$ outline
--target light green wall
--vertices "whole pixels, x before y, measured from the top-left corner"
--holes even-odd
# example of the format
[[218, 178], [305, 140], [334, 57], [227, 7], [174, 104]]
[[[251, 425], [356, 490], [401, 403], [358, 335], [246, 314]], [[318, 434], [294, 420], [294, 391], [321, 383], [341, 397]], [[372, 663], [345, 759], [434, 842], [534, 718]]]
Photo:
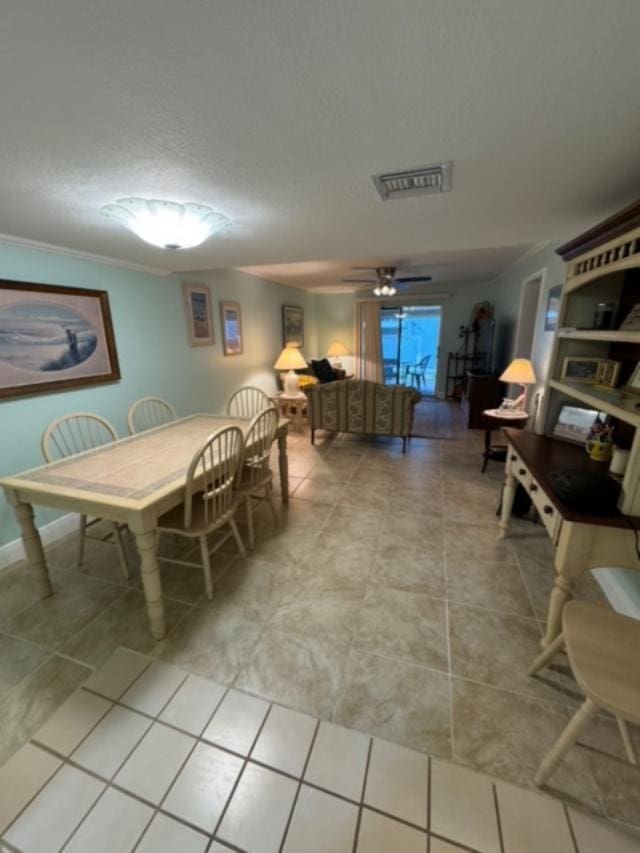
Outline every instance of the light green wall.
[[[64, 392], [8, 400], [0, 403], [0, 476], [41, 465], [40, 438], [49, 421], [73, 411], [94, 411], [112, 422], [120, 435], [126, 435], [126, 414], [131, 402], [144, 395], [158, 395], [170, 401], [181, 415], [200, 410], [222, 411], [230, 392], [239, 385], [253, 382], [266, 390], [275, 390], [275, 376], [272, 366], [282, 346], [281, 304], [297, 304], [305, 308], [306, 332], [310, 350], [315, 347], [313, 300], [305, 293], [233, 270], [221, 270], [202, 275], [162, 277], [46, 252], [8, 246], [0, 246], [0, 279], [79, 286], [108, 291], [122, 376], [121, 382]], [[188, 345], [181, 284], [182, 278], [211, 284], [216, 342], [213, 347], [192, 348]], [[218, 302], [220, 298], [240, 301], [243, 319], [244, 355], [226, 358], [222, 356]], [[12, 511], [0, 495], [0, 545], [16, 538], [19, 533]], [[37, 510], [38, 523], [46, 523], [57, 516], [52, 510]]]

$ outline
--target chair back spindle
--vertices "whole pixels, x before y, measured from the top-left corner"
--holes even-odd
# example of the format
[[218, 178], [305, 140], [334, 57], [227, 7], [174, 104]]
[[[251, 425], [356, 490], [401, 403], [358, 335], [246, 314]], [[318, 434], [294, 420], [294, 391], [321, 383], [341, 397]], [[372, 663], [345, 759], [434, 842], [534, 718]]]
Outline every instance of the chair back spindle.
[[234, 490], [235, 479], [242, 456], [244, 442], [242, 432], [238, 426], [227, 426], [211, 435], [193, 458], [188, 469], [185, 488], [184, 523], [187, 530], [191, 525], [193, 517], [194, 501], [201, 499], [203, 503], [204, 525], [207, 526], [233, 511], [235, 497]]
[[132, 435], [149, 430], [169, 422], [177, 420], [177, 413], [171, 404], [161, 398], [152, 396], [142, 398], [133, 403], [128, 412], [127, 418], [130, 435]]
[[108, 444], [118, 439], [115, 428], [105, 419], [93, 413], [74, 413], [55, 420], [48, 426], [43, 435], [41, 442], [41, 447], [44, 458], [49, 463]]
[[259, 388], [254, 386], [244, 386], [235, 391], [229, 400], [227, 406], [227, 414], [235, 417], [246, 418], [252, 418], [260, 412], [270, 406], [271, 402], [267, 394]]
[[243, 491], [262, 484], [271, 476], [270, 465], [270, 456], [278, 425], [279, 417], [277, 409], [271, 406], [255, 416], [250, 425], [245, 440], [241, 464], [238, 473]]

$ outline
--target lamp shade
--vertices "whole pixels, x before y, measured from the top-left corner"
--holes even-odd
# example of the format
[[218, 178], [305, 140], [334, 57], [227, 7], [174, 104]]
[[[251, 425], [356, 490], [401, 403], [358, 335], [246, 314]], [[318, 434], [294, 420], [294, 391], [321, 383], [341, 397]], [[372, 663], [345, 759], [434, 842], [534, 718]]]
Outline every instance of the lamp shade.
[[222, 214], [216, 212], [210, 207], [194, 203], [183, 204], [157, 199], [125, 198], [101, 208], [101, 213], [106, 217], [123, 225], [149, 244], [166, 249], [188, 249], [199, 245], [212, 235], [226, 230], [230, 225], [230, 220]]
[[279, 370], [290, 370], [303, 369], [307, 367], [307, 364], [299, 349], [296, 346], [290, 345], [283, 349], [274, 366], [274, 369]]
[[340, 341], [333, 341], [330, 345], [327, 351], [326, 355], [329, 357], [335, 357], [348, 356], [352, 354], [345, 344]]
[[534, 370], [530, 360], [522, 358], [515, 358], [505, 370], [500, 377], [500, 381], [507, 383], [526, 385], [536, 383], [536, 378]]

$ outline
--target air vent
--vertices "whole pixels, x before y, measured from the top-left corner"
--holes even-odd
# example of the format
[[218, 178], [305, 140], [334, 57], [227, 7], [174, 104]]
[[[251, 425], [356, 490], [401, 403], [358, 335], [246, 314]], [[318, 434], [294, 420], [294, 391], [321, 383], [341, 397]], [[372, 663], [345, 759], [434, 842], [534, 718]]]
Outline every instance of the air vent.
[[371, 176], [380, 196], [384, 200], [416, 195], [449, 192], [451, 188], [451, 174], [453, 162], [448, 162], [440, 164], [432, 165], [401, 171]]

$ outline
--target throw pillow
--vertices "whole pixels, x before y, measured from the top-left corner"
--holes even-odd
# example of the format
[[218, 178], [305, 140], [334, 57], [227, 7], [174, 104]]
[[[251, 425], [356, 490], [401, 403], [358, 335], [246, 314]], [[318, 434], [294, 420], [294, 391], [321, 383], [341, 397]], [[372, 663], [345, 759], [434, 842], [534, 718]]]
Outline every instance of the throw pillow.
[[338, 374], [331, 365], [327, 358], [319, 360], [312, 360], [311, 362], [314, 372], [320, 383], [326, 383], [336, 381], [338, 378]]

